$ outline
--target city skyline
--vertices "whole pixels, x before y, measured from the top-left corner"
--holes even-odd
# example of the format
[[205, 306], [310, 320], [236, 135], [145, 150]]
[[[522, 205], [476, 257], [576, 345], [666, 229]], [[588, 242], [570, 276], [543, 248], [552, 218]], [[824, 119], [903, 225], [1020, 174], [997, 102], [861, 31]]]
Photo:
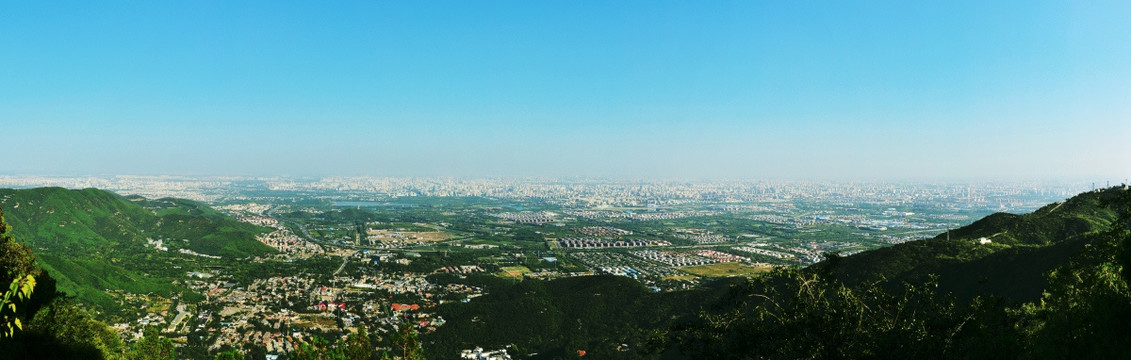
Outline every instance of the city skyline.
[[1131, 70], [1131, 25], [1121, 18], [1131, 5], [1114, 1], [1082, 4], [1053, 2], [908, 4], [648, 3], [427, 3], [405, 4], [336, 3], [311, 6], [294, 3], [191, 4], [18, 4], [0, 14], [0, 40], [0, 68], [6, 71], [0, 86], [0, 174], [171, 174], [176, 175], [722, 178], [853, 180], [918, 179], [1087, 179], [1121, 181], [1131, 175]]

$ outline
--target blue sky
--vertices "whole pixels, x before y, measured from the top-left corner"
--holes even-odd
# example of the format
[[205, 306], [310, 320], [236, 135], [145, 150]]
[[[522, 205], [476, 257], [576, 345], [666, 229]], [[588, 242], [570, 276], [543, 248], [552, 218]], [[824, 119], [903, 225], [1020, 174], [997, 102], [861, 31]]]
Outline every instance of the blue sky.
[[969, 1], [816, 2], [798, 1], [686, 2], [533, 1], [375, 2], [177, 2], [51, 3], [19, 1], [0, 5], [0, 173], [28, 174], [347, 175], [400, 176], [598, 176], [640, 178], [765, 178], [814, 179], [1073, 178], [1122, 180], [1131, 173], [1131, 1], [997, 2]]

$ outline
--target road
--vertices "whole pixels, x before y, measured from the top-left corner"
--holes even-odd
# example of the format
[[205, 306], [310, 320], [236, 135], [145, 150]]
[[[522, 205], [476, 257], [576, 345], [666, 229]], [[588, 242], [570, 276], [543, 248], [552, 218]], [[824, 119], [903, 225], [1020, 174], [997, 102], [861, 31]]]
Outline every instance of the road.
[[349, 256], [343, 256], [343, 261], [342, 263], [337, 270], [333, 273], [332, 277], [336, 277], [344, 268], [348, 262], [349, 258]]

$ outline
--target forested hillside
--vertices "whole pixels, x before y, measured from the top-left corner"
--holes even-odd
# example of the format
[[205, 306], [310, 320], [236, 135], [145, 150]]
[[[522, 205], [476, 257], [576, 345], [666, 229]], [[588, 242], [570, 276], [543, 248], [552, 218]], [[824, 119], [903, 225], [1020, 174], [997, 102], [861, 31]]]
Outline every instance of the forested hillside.
[[77, 297], [80, 301], [110, 310], [116, 301], [104, 291], [109, 289], [135, 293], [154, 293], [168, 295], [185, 291], [169, 280], [185, 272], [170, 265], [170, 261], [191, 261], [194, 256], [176, 253], [179, 249], [228, 258], [238, 258], [274, 252], [271, 248], [255, 240], [255, 236], [268, 229], [237, 221], [196, 202], [177, 199], [148, 200], [140, 197], [124, 197], [97, 189], [70, 190], [59, 188], [20, 189], [0, 189], [0, 204], [4, 209], [14, 237], [25, 241], [35, 253], [40, 265], [56, 279], [60, 290]]

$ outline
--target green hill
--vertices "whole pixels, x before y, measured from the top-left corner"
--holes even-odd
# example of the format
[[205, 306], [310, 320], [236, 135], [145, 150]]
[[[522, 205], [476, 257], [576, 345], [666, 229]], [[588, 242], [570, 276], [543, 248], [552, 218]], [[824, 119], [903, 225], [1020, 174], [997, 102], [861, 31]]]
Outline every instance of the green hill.
[[[969, 300], [976, 296], [991, 295], [1012, 301], [1037, 301], [1047, 284], [1046, 274], [1064, 264], [1095, 240], [1094, 233], [1108, 230], [1117, 218], [1116, 210], [1110, 205], [1121, 190], [1113, 189], [1084, 193], [1062, 202], [1048, 205], [1029, 214], [1019, 215], [1004, 213], [992, 214], [967, 226], [950, 231], [949, 238], [946, 232], [928, 240], [909, 242], [815, 265], [812, 269], [831, 271], [844, 283], [884, 281], [890, 290], [904, 282], [923, 283], [930, 274], [940, 275], [940, 287], [943, 292], [953, 293], [960, 299]], [[979, 243], [980, 238], [988, 239], [989, 243]]]
[[[124, 197], [97, 189], [70, 190], [59, 188], [16, 189], [0, 189], [0, 202], [17, 238], [25, 240], [34, 251], [40, 265], [56, 278], [60, 290], [76, 296], [82, 301], [109, 309], [117, 302], [103, 290], [109, 289], [137, 293], [158, 293], [166, 296], [183, 291], [170, 280], [184, 274], [186, 268], [199, 260], [195, 256], [176, 253], [180, 249], [227, 258], [239, 258], [273, 252], [271, 248], [256, 241], [254, 237], [268, 229], [237, 221], [196, 202], [178, 199], [150, 200], [138, 197]], [[158, 251], [154, 245], [147, 245], [147, 240], [160, 240], [169, 251]]]

